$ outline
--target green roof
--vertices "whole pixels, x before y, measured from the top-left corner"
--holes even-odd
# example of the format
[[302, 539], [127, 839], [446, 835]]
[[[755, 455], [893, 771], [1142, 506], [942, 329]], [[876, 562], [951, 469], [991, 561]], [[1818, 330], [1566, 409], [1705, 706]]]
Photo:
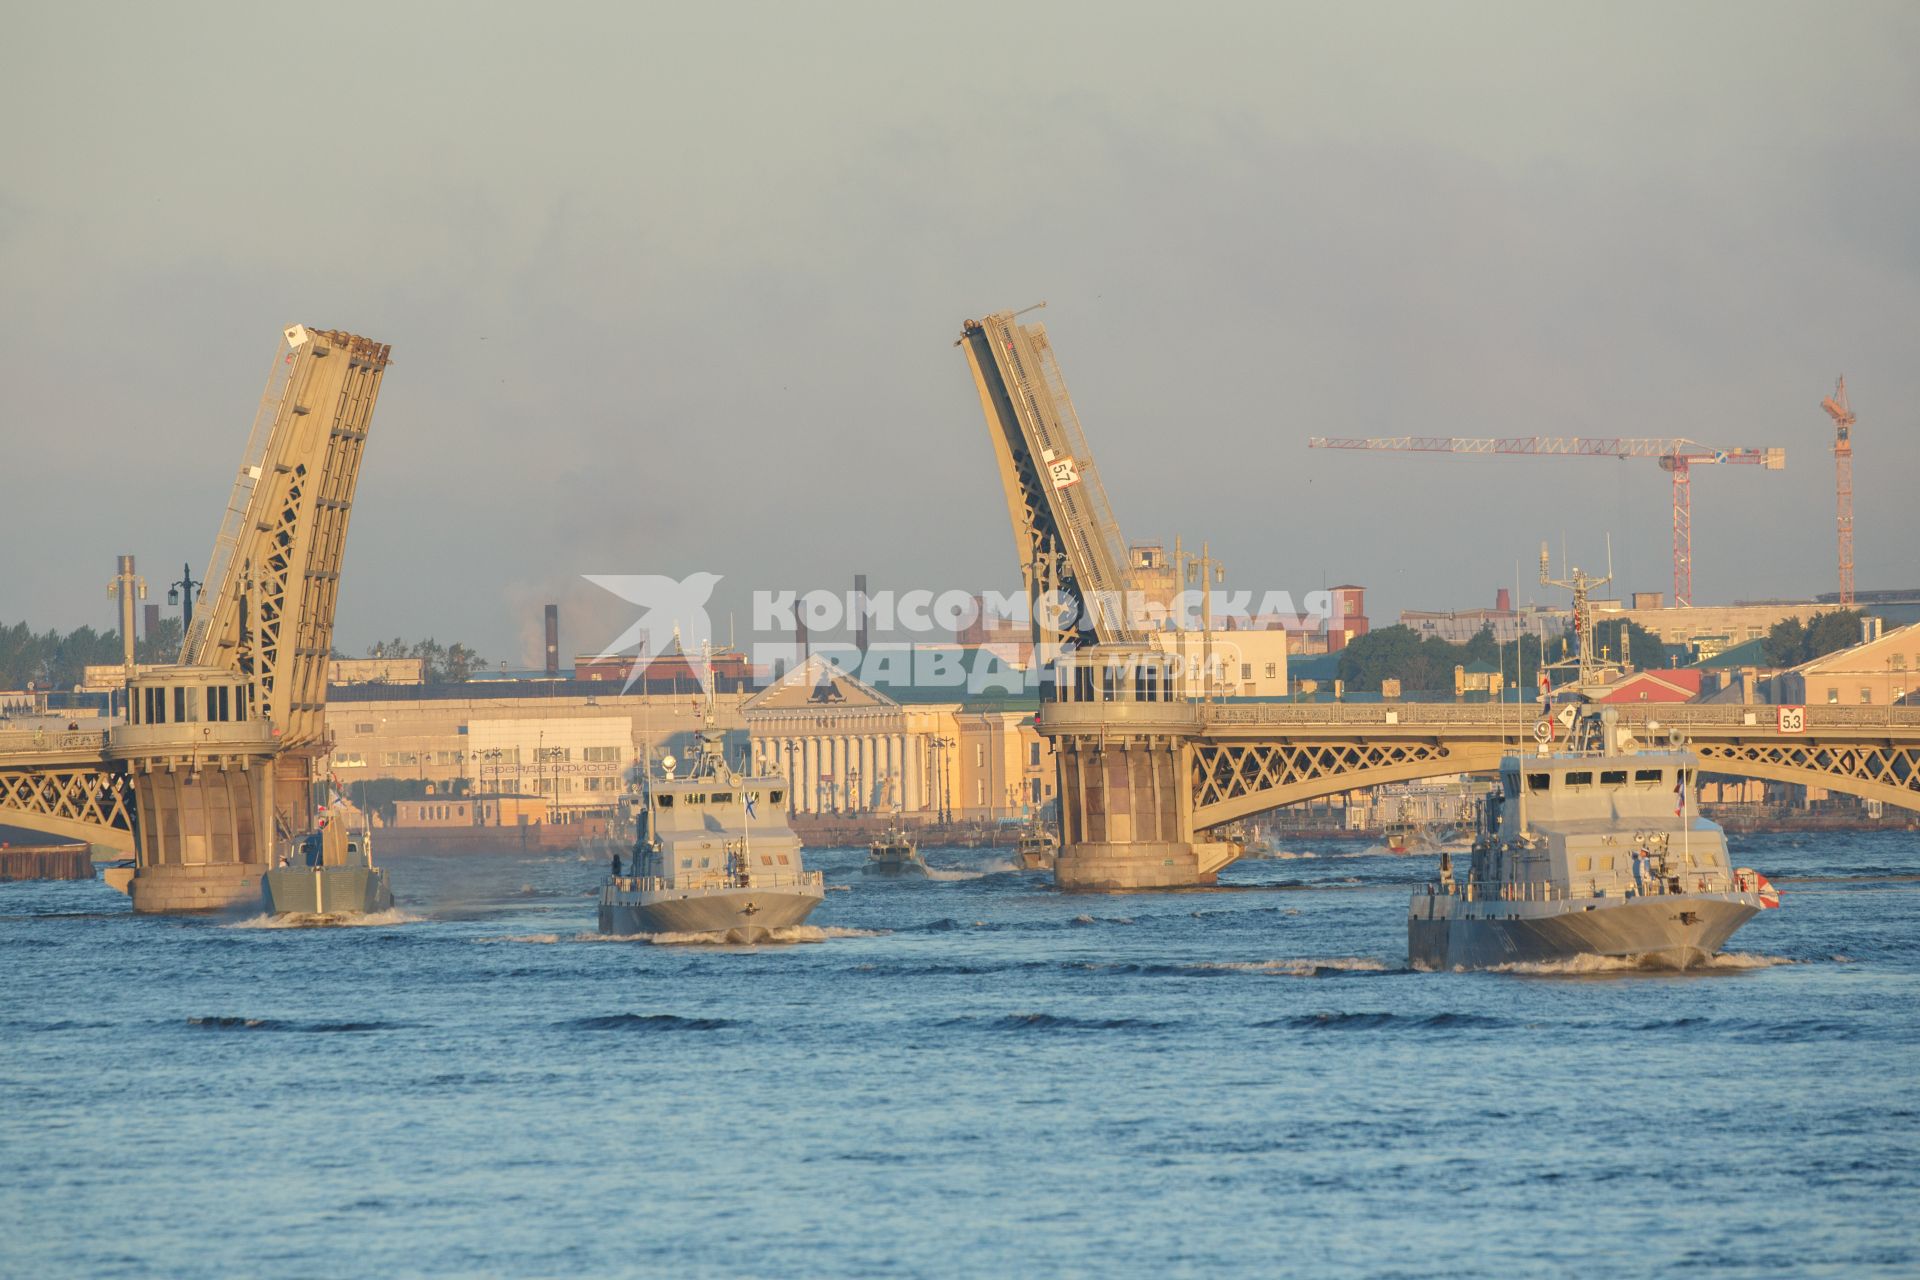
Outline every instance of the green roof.
[[1723, 650], [1713, 658], [1703, 660], [1691, 665], [1704, 669], [1728, 669], [1752, 666], [1761, 667], [1770, 665], [1765, 658], [1765, 638], [1755, 638]]

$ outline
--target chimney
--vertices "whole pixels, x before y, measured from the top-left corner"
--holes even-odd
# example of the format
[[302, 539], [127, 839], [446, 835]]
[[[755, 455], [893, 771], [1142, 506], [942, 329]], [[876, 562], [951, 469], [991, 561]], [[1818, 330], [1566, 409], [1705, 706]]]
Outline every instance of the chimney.
[[160, 606], [156, 603], [143, 605], [142, 632], [142, 637], [150, 640], [158, 624]]
[[1495, 611], [1502, 613], [1510, 613], [1512, 608], [1510, 590], [1504, 586], [1497, 590]]
[[1863, 615], [1861, 619], [1861, 643], [1868, 643], [1881, 639], [1883, 632], [1883, 619], [1877, 616], [1869, 615]]
[[855, 574], [854, 579], [854, 595], [855, 643], [857, 651], [864, 657], [868, 649], [868, 633], [867, 580], [865, 574]]
[[547, 604], [544, 611], [545, 623], [545, 673], [550, 678], [559, 676], [559, 629], [557, 604]]
[[804, 614], [800, 607], [795, 608], [795, 643], [798, 662], [803, 663], [810, 655], [810, 641], [808, 629]]

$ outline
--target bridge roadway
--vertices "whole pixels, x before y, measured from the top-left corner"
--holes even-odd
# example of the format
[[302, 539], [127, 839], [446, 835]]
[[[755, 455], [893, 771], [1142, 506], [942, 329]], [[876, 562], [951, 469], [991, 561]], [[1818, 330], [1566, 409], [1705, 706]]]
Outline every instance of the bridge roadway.
[[[1269, 809], [1356, 788], [1452, 773], [1493, 771], [1502, 755], [1533, 747], [1538, 707], [1482, 703], [1223, 703], [1202, 704], [1192, 747], [1192, 827], [1198, 831]], [[1702, 771], [1822, 787], [1920, 811], [1920, 707], [1808, 706], [1802, 733], [1780, 733], [1777, 706], [1762, 704], [1622, 704], [1615, 708], [1645, 746], [1666, 746], [1674, 733], [1700, 758]], [[1047, 719], [1063, 730], [1078, 707], [1052, 705]]]

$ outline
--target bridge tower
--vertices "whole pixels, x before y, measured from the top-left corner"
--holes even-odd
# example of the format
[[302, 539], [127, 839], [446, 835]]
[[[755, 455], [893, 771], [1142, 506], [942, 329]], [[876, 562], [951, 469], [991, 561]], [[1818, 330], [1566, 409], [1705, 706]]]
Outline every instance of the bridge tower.
[[153, 669], [130, 682], [128, 722], [109, 732], [105, 756], [131, 776], [136, 806], [136, 858], [130, 889], [136, 912], [216, 909], [254, 900], [279, 839], [311, 828], [315, 762], [328, 748], [324, 717], [327, 669], [348, 518], [372, 415], [390, 348], [352, 334], [293, 326], [284, 330], [178, 665]]
[[1067, 889], [1132, 889], [1207, 884], [1238, 847], [1196, 844], [1190, 781], [1200, 710], [1189, 698], [1180, 659], [1152, 644], [1133, 616], [1137, 593], [1127, 551], [1043, 325], [1020, 325], [1016, 313], [1004, 312], [964, 323], [960, 339], [973, 375], [1001, 476], [1033, 628], [1034, 662], [1053, 671], [1037, 726], [1056, 751], [1062, 829], [1055, 884]]

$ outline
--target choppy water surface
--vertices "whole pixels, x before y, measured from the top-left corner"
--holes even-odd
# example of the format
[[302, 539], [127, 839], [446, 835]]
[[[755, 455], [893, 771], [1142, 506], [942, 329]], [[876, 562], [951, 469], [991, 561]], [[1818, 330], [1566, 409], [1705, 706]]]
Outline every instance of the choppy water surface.
[[980, 851], [929, 851], [953, 879], [891, 882], [860, 875], [861, 851], [814, 851], [835, 891], [797, 942], [759, 949], [598, 941], [592, 933], [597, 859], [393, 858], [399, 913], [370, 927], [311, 929], [133, 916], [103, 885], [0, 885], [0, 1273], [9, 1275], [794, 1274], [1250, 1273], [1431, 1275], [1896, 1273], [1920, 1268], [1920, 1106], [1914, 1082], [1920, 1039], [1920, 841], [1881, 835], [1739, 838], [1735, 854], [1781, 884], [1787, 905], [1749, 924], [1716, 972], [1680, 977], [1618, 972], [1431, 974], [1405, 968], [1405, 892], [1432, 863], [1326, 844], [1230, 869], [1230, 891], [1114, 897], [1057, 895]]

